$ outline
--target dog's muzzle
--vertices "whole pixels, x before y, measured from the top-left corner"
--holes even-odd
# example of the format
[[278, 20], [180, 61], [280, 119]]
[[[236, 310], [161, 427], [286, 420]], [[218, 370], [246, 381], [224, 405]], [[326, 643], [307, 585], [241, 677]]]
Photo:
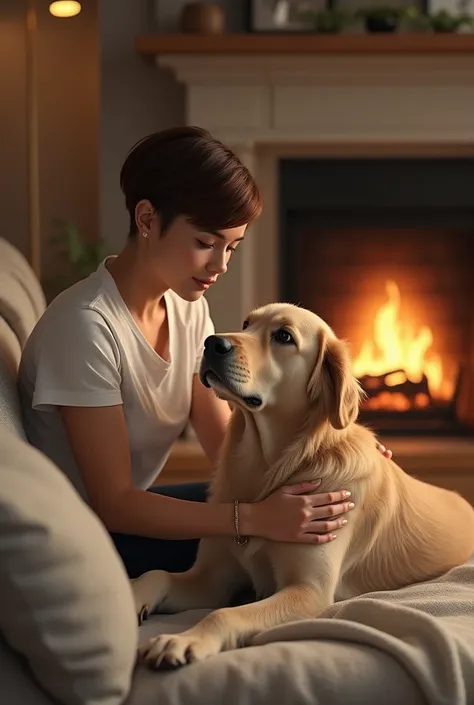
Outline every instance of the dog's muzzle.
[[208, 388], [212, 387], [211, 381], [215, 380], [219, 385], [226, 387], [234, 395], [240, 398], [249, 406], [256, 408], [262, 404], [262, 398], [256, 395], [245, 396], [240, 386], [247, 381], [237, 358], [235, 346], [229, 339], [223, 336], [216, 335], [212, 335], [205, 339], [204, 348], [204, 352], [201, 364], [200, 373], [200, 380]]

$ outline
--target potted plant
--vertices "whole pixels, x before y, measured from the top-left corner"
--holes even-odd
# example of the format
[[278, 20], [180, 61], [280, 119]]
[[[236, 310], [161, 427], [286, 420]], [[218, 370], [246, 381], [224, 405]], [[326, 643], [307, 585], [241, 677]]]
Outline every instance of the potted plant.
[[363, 7], [355, 12], [355, 17], [364, 21], [366, 31], [370, 33], [392, 33], [396, 31], [402, 18], [405, 17], [406, 9], [402, 7], [392, 6], [375, 6]]
[[44, 288], [48, 302], [63, 290], [94, 272], [106, 256], [107, 252], [104, 241], [100, 238], [94, 241], [86, 240], [75, 224], [64, 220], [56, 219], [53, 223], [53, 233], [50, 239], [51, 243], [58, 253], [61, 264], [60, 273], [44, 282]]
[[457, 13], [450, 12], [446, 10], [440, 10], [436, 12], [428, 13], [422, 13], [415, 7], [408, 8], [407, 16], [412, 26], [416, 29], [437, 33], [454, 33], [463, 28], [471, 29], [474, 28], [474, 17], [467, 12], [468, 2], [462, 1], [458, 4], [459, 10]]
[[353, 20], [351, 14], [341, 9], [326, 9], [328, 10], [313, 11], [309, 10], [297, 12], [297, 17], [301, 23], [309, 29], [317, 33], [324, 34], [335, 34], [340, 32], [351, 24]]

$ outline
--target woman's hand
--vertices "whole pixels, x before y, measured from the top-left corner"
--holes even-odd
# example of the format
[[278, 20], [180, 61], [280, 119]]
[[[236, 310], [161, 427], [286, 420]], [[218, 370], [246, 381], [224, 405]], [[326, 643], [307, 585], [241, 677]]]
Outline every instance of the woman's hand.
[[[334, 540], [337, 536], [334, 532], [344, 527], [348, 520], [343, 516], [356, 506], [350, 499], [350, 492], [345, 490], [326, 493], [307, 494], [315, 491], [321, 481], [286, 486], [277, 490], [264, 500], [258, 503], [245, 505], [246, 511], [242, 518], [241, 531], [242, 535], [252, 535], [276, 541], [321, 544]], [[376, 448], [387, 459], [392, 458], [392, 452], [377, 440]]]
[[390, 459], [392, 458], [392, 451], [388, 449], [382, 444], [380, 442], [376, 441], [376, 447], [377, 449], [385, 458]]
[[275, 541], [322, 544], [333, 540], [337, 536], [333, 532], [343, 527], [347, 522], [343, 515], [353, 509], [354, 503], [350, 501], [350, 492], [346, 491], [312, 494], [321, 482], [317, 481], [282, 487], [274, 492], [263, 501], [247, 506], [250, 515], [241, 523], [241, 533], [257, 536]]

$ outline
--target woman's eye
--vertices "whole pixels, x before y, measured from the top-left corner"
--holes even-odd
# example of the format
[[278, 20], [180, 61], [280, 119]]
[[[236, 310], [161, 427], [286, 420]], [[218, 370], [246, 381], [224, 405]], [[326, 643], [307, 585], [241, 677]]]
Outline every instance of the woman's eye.
[[246, 319], [243, 323], [243, 330], [245, 330], [249, 325], [249, 321], [247, 320]]
[[[214, 244], [210, 244], [202, 241], [198, 239], [196, 239], [199, 248], [204, 249], [214, 249]], [[229, 247], [231, 246], [227, 247], [227, 253], [232, 254], [236, 251], [236, 247]]]
[[281, 329], [272, 334], [273, 339], [278, 343], [284, 345], [288, 345], [296, 343], [293, 338], [289, 332], [284, 329]]

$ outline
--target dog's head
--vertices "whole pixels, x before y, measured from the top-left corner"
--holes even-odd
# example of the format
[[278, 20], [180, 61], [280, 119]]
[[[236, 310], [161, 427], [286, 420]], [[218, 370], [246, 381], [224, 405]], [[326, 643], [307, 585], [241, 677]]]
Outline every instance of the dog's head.
[[243, 331], [207, 337], [200, 373], [203, 384], [214, 389], [217, 395], [250, 412], [257, 413], [273, 408], [293, 414], [312, 413], [317, 423], [327, 421], [336, 429], [343, 429], [356, 419], [359, 411], [360, 387], [351, 372], [351, 365], [347, 347], [321, 318], [309, 311], [289, 304], [270, 304], [252, 312], [245, 322]]

